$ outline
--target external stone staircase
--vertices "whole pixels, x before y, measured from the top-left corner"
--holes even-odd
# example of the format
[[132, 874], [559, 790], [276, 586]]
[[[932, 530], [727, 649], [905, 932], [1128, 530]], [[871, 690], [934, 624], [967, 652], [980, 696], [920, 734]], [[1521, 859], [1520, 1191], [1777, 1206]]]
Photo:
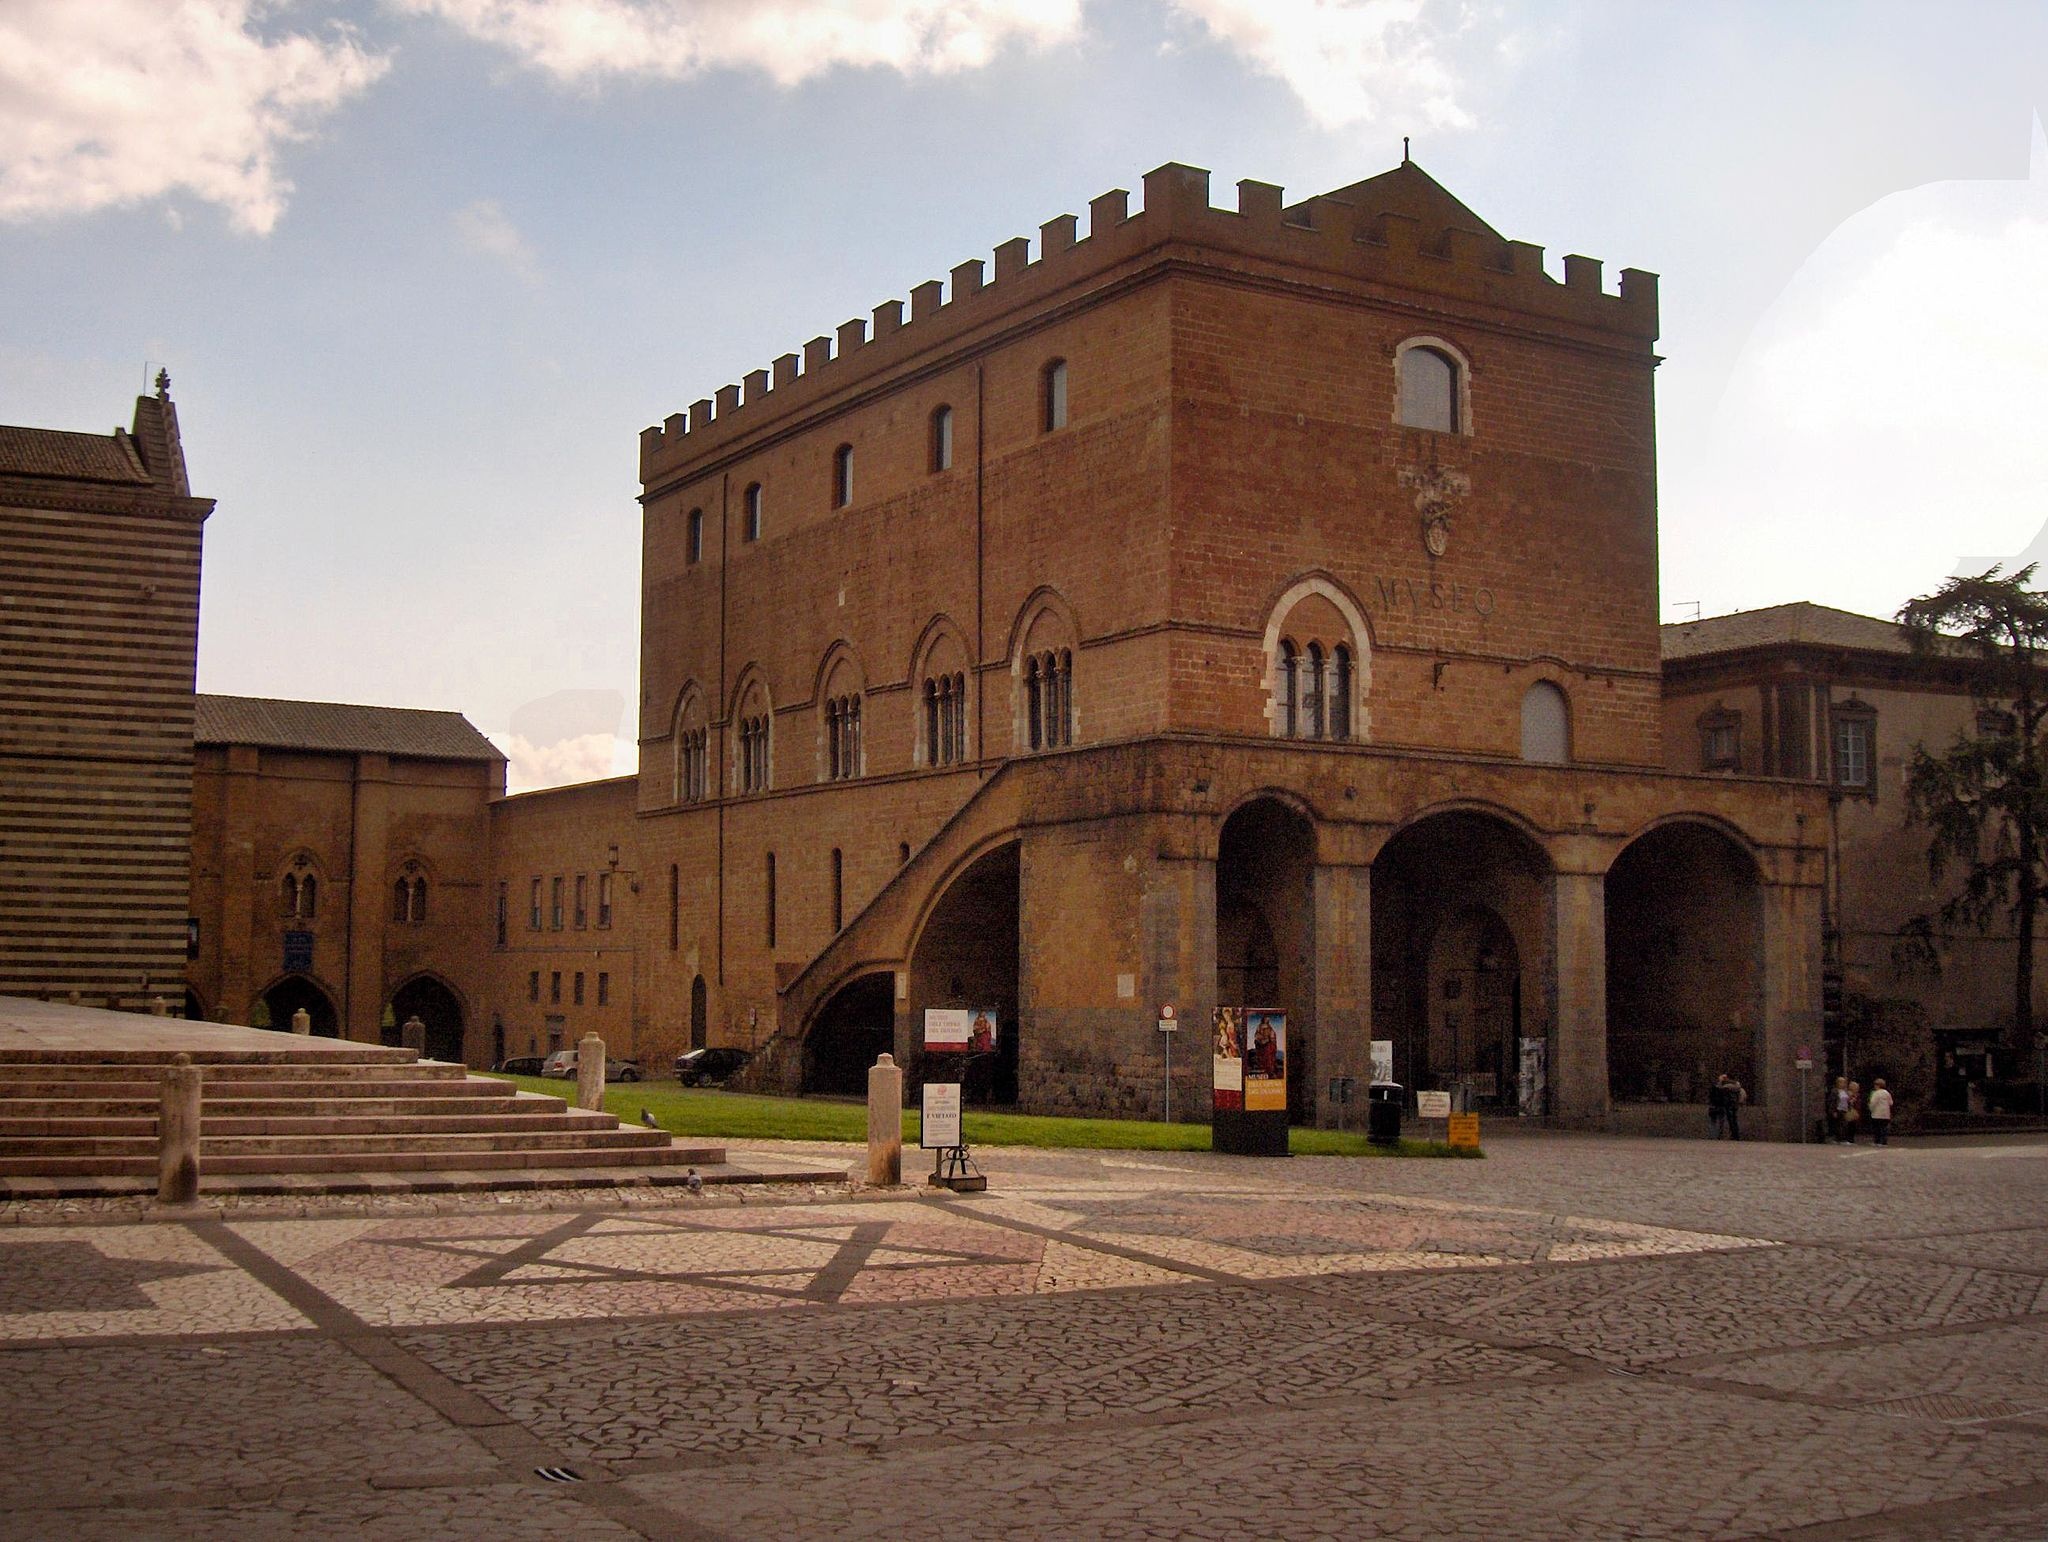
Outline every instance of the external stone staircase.
[[[202, 1071], [201, 1166], [203, 1174], [403, 1173], [551, 1168], [665, 1167], [724, 1163], [722, 1147], [681, 1145], [663, 1131], [622, 1125], [610, 1114], [573, 1109], [563, 1099], [522, 1092], [507, 1082], [470, 1075], [463, 1066], [420, 1060], [413, 1051], [266, 1035], [284, 1043], [259, 1049], [195, 1048], [185, 1051]], [[153, 1177], [157, 1170], [157, 1126], [161, 1079], [174, 1053], [164, 1046], [53, 1048], [0, 1044], [0, 1177]]]

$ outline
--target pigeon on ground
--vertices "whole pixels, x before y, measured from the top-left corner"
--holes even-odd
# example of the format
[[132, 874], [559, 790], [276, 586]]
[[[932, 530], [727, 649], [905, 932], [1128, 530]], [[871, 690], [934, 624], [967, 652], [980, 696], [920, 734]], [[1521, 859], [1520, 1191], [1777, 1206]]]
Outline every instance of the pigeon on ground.
[[644, 1106], [640, 1114], [641, 1121], [648, 1129], [661, 1129], [660, 1124]]
[[693, 1195], [701, 1193], [703, 1186], [703, 1180], [695, 1168], [691, 1167], [688, 1171], [686, 1178], [686, 1186]]

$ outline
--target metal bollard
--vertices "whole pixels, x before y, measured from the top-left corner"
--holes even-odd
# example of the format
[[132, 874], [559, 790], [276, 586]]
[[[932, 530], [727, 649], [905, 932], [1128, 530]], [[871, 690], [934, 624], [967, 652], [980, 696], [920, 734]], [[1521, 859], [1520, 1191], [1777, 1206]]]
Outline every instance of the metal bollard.
[[868, 1183], [877, 1186], [896, 1186], [901, 1185], [903, 1072], [895, 1063], [892, 1054], [884, 1052], [870, 1070], [868, 1081]]
[[197, 1198], [200, 1170], [202, 1070], [192, 1064], [190, 1054], [180, 1052], [162, 1078], [159, 1123], [159, 1203], [188, 1205]]
[[602, 1111], [606, 1071], [606, 1045], [601, 1037], [591, 1032], [578, 1042], [576, 1106], [580, 1109]]

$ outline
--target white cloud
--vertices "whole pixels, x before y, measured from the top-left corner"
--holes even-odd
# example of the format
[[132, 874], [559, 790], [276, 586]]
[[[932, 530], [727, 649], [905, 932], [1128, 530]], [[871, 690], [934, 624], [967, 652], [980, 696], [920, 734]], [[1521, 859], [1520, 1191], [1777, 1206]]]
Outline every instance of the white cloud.
[[246, 232], [268, 233], [281, 215], [292, 184], [277, 169], [280, 147], [308, 135], [323, 117], [378, 79], [388, 62], [365, 52], [346, 29], [333, 26], [326, 37], [261, 35], [255, 24], [280, 8], [262, 0], [10, 0], [0, 7], [0, 220], [52, 217], [141, 202], [181, 190], [218, 205]]
[[524, 236], [499, 203], [490, 199], [479, 199], [456, 211], [451, 217], [457, 236], [468, 250], [500, 262], [516, 277], [529, 286], [538, 284], [540, 276], [536, 257]]
[[1440, 52], [1440, 42], [1463, 28], [1463, 17], [1447, 25], [1435, 19], [1438, 9], [1422, 0], [1170, 0], [1177, 11], [1201, 23], [1215, 39], [1246, 57], [1255, 68], [1286, 83], [1320, 127], [1332, 130], [1379, 119], [1391, 111], [1414, 113], [1431, 128], [1471, 127], [1473, 119], [1457, 102], [1454, 74]]
[[619, 742], [613, 734], [597, 733], [575, 736], [547, 744], [536, 744], [517, 734], [492, 734], [488, 736], [507, 757], [507, 791], [517, 793], [607, 778], [618, 774]]
[[398, 10], [439, 18], [481, 40], [506, 48], [526, 63], [564, 80], [580, 81], [618, 74], [682, 80], [715, 69], [756, 69], [784, 87], [794, 85], [837, 66], [886, 67], [907, 74], [941, 74], [985, 66], [1009, 42], [1049, 45], [1078, 35], [1081, 0], [386, 0]]

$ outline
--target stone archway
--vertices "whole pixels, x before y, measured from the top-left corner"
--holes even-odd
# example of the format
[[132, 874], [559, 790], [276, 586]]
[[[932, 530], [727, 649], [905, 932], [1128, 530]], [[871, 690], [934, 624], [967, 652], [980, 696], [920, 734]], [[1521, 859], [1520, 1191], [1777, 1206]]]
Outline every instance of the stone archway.
[[1220, 832], [1216, 868], [1216, 1000], [1219, 1005], [1279, 1007], [1287, 1013], [1287, 1073], [1290, 1120], [1311, 1123], [1315, 1112], [1315, 1031], [1312, 971], [1315, 943], [1313, 915], [1314, 832], [1309, 818], [1276, 797], [1253, 798], [1230, 815]]
[[917, 938], [910, 961], [910, 1060], [921, 1063], [923, 1010], [930, 1007], [994, 1008], [998, 1015], [997, 1053], [967, 1067], [963, 1095], [971, 1101], [1008, 1105], [1018, 1102], [1024, 1027], [1019, 1023], [1020, 939], [1020, 847], [1013, 842], [981, 855], [954, 879], [932, 907]]
[[1618, 855], [1605, 878], [1609, 1088], [1614, 1103], [1702, 1104], [1715, 1077], [1727, 1070], [1757, 1097], [1763, 1012], [1763, 931], [1760, 877], [1750, 853], [1723, 831], [1696, 820], [1661, 824], [1635, 840]]
[[312, 1036], [340, 1037], [339, 1018], [333, 1003], [323, 988], [308, 976], [295, 974], [283, 977], [268, 988], [258, 1000], [268, 1019], [266, 1026], [285, 1033], [291, 1031], [293, 1014], [300, 1009], [306, 1010], [310, 1019]]
[[[1461, 1089], [1479, 1106], [1506, 1112], [1548, 1112], [1535, 1080], [1537, 1066], [1548, 1066], [1554, 1005], [1553, 886], [1549, 857], [1532, 838], [1501, 816], [1478, 810], [1454, 809], [1427, 816], [1402, 829], [1384, 845], [1372, 868], [1373, 1035], [1394, 1043], [1395, 1077], [1411, 1089]], [[1525, 1047], [1532, 1081], [1523, 1086]]]
[[425, 1028], [425, 1057], [435, 1060], [462, 1064], [464, 1058], [464, 1029], [462, 1008], [452, 989], [434, 975], [423, 974], [411, 978], [392, 995], [390, 1012], [400, 1029], [411, 1017], [418, 1016]]
[[807, 1094], [865, 1096], [868, 1072], [880, 1054], [894, 1050], [895, 975], [892, 971], [861, 976], [837, 989], [818, 1012], [803, 1042], [801, 1090]]

